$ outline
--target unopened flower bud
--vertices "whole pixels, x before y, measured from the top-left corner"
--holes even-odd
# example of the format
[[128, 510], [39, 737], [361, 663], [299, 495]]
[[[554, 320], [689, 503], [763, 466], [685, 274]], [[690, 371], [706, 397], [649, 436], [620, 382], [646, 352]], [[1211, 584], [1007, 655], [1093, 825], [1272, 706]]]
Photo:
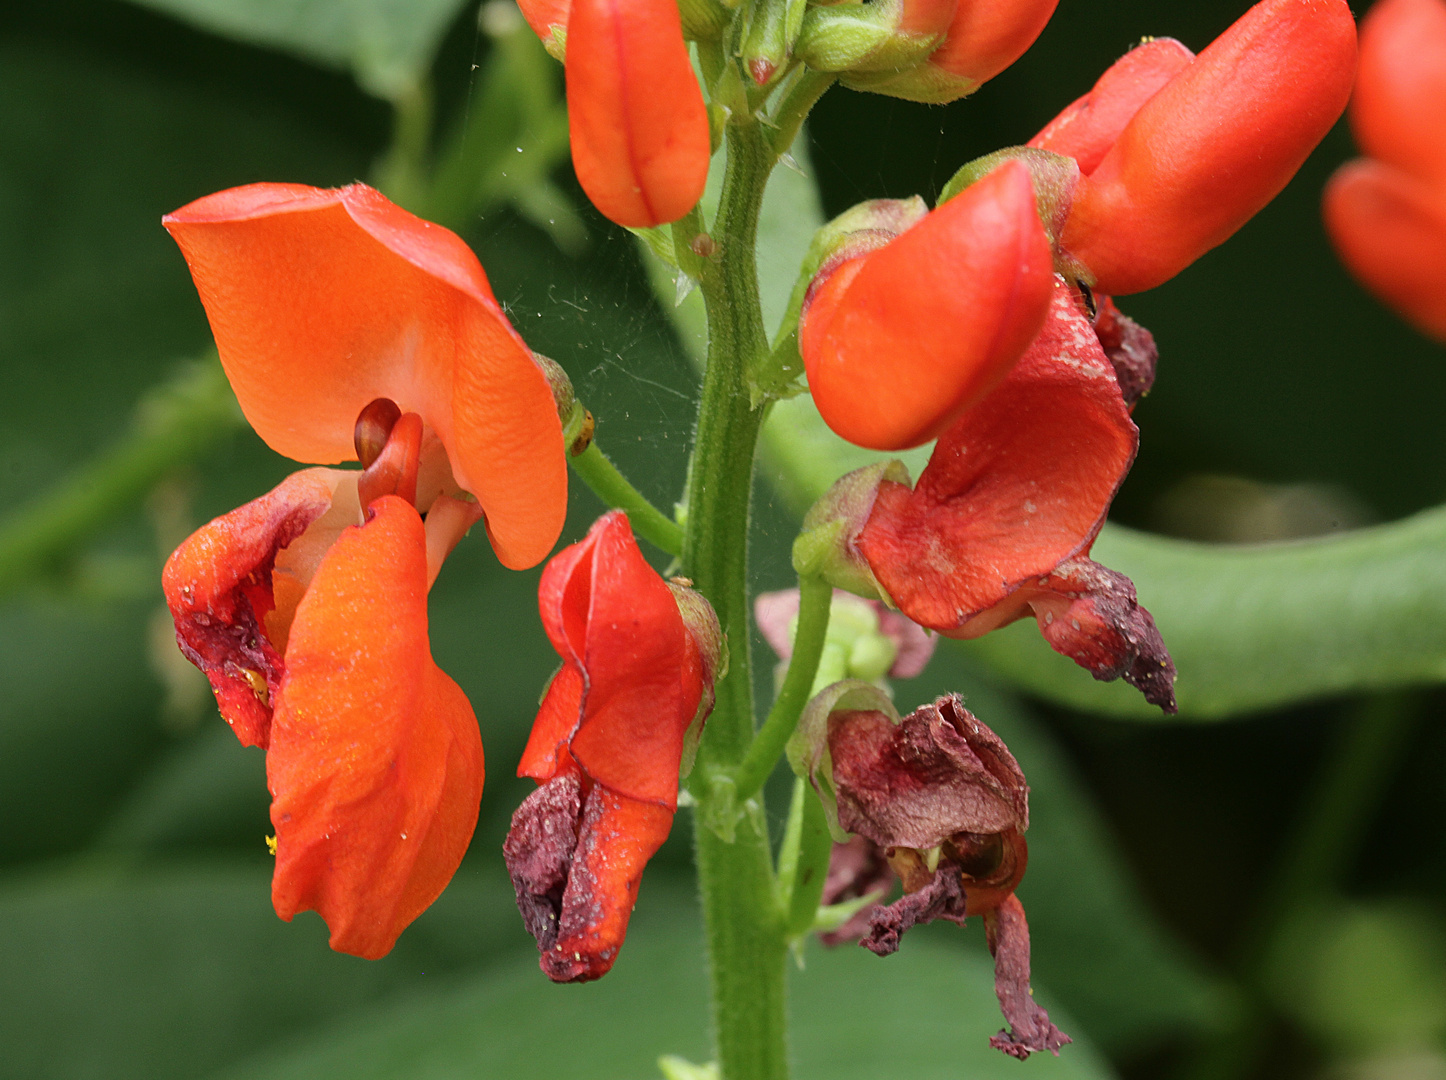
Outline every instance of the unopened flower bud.
[[569, 130], [577, 179], [592, 202], [606, 217], [626, 227], [649, 227], [675, 221], [689, 212], [704, 192], [711, 150], [707, 110], [691, 65], [676, 0], [573, 0], [568, 26], [566, 72]]
[[930, 104], [943, 104], [965, 96], [1012, 64], [1034, 43], [1056, 8], [1057, 0], [960, 0], [941, 42], [923, 63], [904, 69], [847, 75], [845, 82], [854, 88]]
[[876, 0], [866, 4], [841, 4], [811, 7], [806, 15], [797, 49], [799, 56], [814, 70], [843, 73], [846, 84], [852, 85], [853, 77], [870, 73], [896, 74], [920, 64], [940, 43], [955, 13], [958, 0]]

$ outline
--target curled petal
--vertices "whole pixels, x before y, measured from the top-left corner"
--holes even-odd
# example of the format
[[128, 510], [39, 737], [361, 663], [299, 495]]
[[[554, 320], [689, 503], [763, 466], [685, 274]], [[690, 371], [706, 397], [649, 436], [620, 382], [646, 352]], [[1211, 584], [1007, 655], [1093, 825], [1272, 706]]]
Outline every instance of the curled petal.
[[688, 56], [676, 0], [573, 0], [567, 31], [566, 87], [572, 156], [578, 180], [591, 201], [605, 216], [626, 227], [647, 227], [677, 220], [691, 210], [703, 193], [711, 152], [708, 115]]
[[567, 495], [561, 426], [547, 379], [499, 308], [475, 254], [454, 233], [410, 215], [364, 184], [326, 190], [291, 184], [255, 184], [207, 196], [162, 219], [184, 253], [211, 324], [223, 365], [247, 419], [271, 448], [295, 460], [326, 463], [354, 460], [353, 432], [359, 413], [375, 398], [391, 398], [403, 412], [416, 412], [444, 444], [456, 482], [479, 499], [498, 558], [511, 568], [534, 565], [549, 551], [561, 530]]
[[1052, 261], [1026, 168], [1010, 161], [944, 204], [885, 247], [842, 265], [815, 290], [800, 325], [800, 346], [814, 400], [828, 425], [849, 442], [875, 449], [900, 449], [928, 442], [997, 384], [1038, 332], [1049, 302]]
[[[163, 573], [163, 588], [175, 623], [180, 650], [209, 678], [221, 713], [244, 745], [268, 746], [273, 704], [280, 691], [285, 671], [286, 628], [303, 590], [316, 563], [334, 535], [330, 529], [319, 544], [302, 544], [302, 535], [330, 511], [342, 487], [342, 525], [356, 520], [355, 475], [327, 469], [309, 469], [292, 475], [271, 492], [204, 526], [184, 542], [169, 559]], [[293, 545], [287, 573], [275, 574], [279, 554]], [[296, 559], [304, 548], [312, 558]]]
[[403, 929], [433, 901], [454, 874], [473, 832], [483, 784], [483, 754], [475, 716], [462, 691], [432, 661], [427, 633], [425, 533], [415, 509], [393, 495], [375, 500], [368, 523], [345, 530], [324, 558], [297, 610], [287, 650], [287, 668], [273, 719], [267, 767], [277, 848], [272, 900], [279, 916], [288, 920], [301, 910], [316, 910], [330, 926], [332, 948], [371, 959], [386, 955]]
[[1194, 59], [1194, 53], [1173, 38], [1153, 38], [1138, 45], [1110, 67], [1087, 93], [1069, 105], [1026, 145], [1074, 158], [1083, 174], [1092, 173], [1141, 107]]
[[999, 604], [1024, 582], [1041, 577], [1088, 547], [1133, 459], [1139, 438], [1093, 328], [1062, 281], [1058, 281], [1046, 327], [998, 388], [945, 432], [913, 490], [893, 480], [882, 479], [867, 522], [855, 544], [894, 604], [913, 621], [947, 635], [956, 635], [974, 616]]
[[1351, 126], [1358, 144], [1367, 155], [1397, 167], [1439, 187], [1446, 186], [1446, 28], [1446, 4], [1440, 0], [1382, 0], [1372, 6], [1361, 24], [1360, 67], [1350, 111]]
[[585, 982], [601, 977], [611, 968], [624, 941], [644, 867], [669, 834], [674, 813], [658, 805], [630, 799], [597, 784], [584, 794], [576, 769], [568, 769], [541, 786], [517, 809], [504, 851], [526, 925], [539, 944], [541, 969], [556, 982]]
[[1354, 21], [1344, 0], [1261, 0], [1139, 109], [1097, 167], [1079, 183], [1060, 245], [1089, 269], [1101, 290], [1114, 295], [1142, 291], [1164, 282], [1234, 233], [1282, 189], [1344, 109], [1354, 77], [1356, 52]]
[[1023, 907], [1018, 898], [1011, 894], [995, 909], [984, 914], [988, 945], [995, 959], [995, 984], [1000, 1007], [1011, 1028], [991, 1038], [990, 1046], [1021, 1060], [1036, 1052], [1049, 1051], [1057, 1055], [1061, 1046], [1073, 1041], [1051, 1022], [1046, 1011], [1035, 1002], [1030, 985], [1030, 944], [1028, 927]]
[[1325, 190], [1324, 207], [1326, 226], [1339, 255], [1354, 275], [1373, 293], [1430, 337], [1446, 343], [1446, 194], [1391, 165], [1369, 160], [1357, 160], [1340, 167]]
[[869, 931], [859, 944], [880, 956], [890, 955], [897, 951], [903, 934], [917, 925], [922, 925], [941, 919], [963, 925], [966, 917], [966, 898], [958, 867], [946, 862], [940, 864], [929, 882], [915, 891], [907, 893], [892, 904], [873, 908], [869, 916]]
[[585, 540], [561, 553], [548, 564], [538, 590], [544, 630], [564, 661], [564, 672], [553, 682], [519, 767], [519, 773], [545, 782], [556, 772], [563, 740], [587, 777], [633, 799], [654, 802], [670, 811], [676, 808], [678, 774], [686, 734], [697, 713], [703, 693], [704, 666], [697, 645], [685, 627], [671, 589], [642, 557], [624, 513], [615, 510], [599, 519]]

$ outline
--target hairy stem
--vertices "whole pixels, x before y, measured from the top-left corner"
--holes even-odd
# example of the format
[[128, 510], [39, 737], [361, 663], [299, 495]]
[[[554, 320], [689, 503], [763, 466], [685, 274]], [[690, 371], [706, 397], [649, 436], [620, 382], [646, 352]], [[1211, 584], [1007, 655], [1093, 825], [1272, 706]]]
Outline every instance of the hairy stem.
[[713, 604], [732, 645], [730, 671], [717, 688], [716, 704], [702, 740], [694, 788], [701, 804], [695, 818], [696, 855], [707, 933], [718, 1060], [724, 1080], [782, 1080], [786, 1077], [784, 973], [786, 939], [776, 903], [766, 818], [758, 803], [733, 799], [731, 784], [710, 785], [709, 778], [741, 761], [754, 733], [747, 575], [747, 542], [754, 459], [763, 411], [751, 408], [746, 375], [751, 363], [768, 348], [759, 299], [755, 253], [758, 218], [773, 155], [760, 129], [745, 118], [728, 129], [725, 179], [711, 235], [714, 247], [698, 269], [709, 322], [708, 359], [688, 483], [687, 524], [682, 557], [683, 571]]
[[781, 688], [765, 722], [755, 737], [735, 775], [736, 795], [740, 800], [750, 797], [762, 787], [778, 760], [810, 695], [826, 640], [833, 588], [821, 578], [809, 576], [800, 579], [800, 606], [792, 656]]
[[673, 520], [649, 502], [600, 450], [595, 442], [591, 442], [581, 453], [569, 457], [574, 473], [608, 506], [624, 510], [628, 516], [634, 532], [668, 554], [679, 555], [683, 545], [683, 531]]

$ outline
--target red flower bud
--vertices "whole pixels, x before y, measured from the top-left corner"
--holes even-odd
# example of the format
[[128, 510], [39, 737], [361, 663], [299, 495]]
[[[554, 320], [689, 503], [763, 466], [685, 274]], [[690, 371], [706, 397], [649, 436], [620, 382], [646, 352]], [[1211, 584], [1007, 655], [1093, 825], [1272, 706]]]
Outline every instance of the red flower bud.
[[1010, 162], [937, 209], [883, 248], [839, 264], [816, 281], [800, 322], [800, 347], [814, 400], [828, 425], [849, 442], [876, 449], [900, 449], [929, 441], [997, 384], [1038, 331], [1049, 303], [1051, 258], [1026, 168]]
[[356, 494], [357, 473], [314, 468], [290, 476], [276, 490], [203, 527], [172, 554], [162, 580], [182, 650], [210, 678], [222, 714], [244, 744], [265, 746], [277, 848], [272, 901], [282, 919], [314, 909], [328, 922], [332, 948], [373, 959], [387, 954], [403, 929], [434, 900], [449, 881], [470, 842], [483, 786], [483, 754], [475, 718], [463, 693], [431, 659], [427, 630], [427, 531], [414, 508], [393, 494], [374, 499], [364, 525]]
[[1372, 292], [1428, 336], [1446, 343], [1446, 280], [1442, 280], [1446, 262], [1446, 189], [1436, 188], [1392, 166], [1369, 160], [1356, 160], [1341, 167], [1325, 189], [1324, 208], [1326, 226], [1341, 259], [1358, 279]]
[[1326, 226], [1343, 261], [1362, 283], [1426, 334], [1446, 342], [1446, 288], [1441, 275], [1446, 262], [1446, 4], [1438, 0], [1385, 0], [1373, 7], [1362, 25], [1361, 68], [1350, 113], [1357, 142], [1372, 159], [1349, 162], [1334, 175], [1325, 191], [1324, 207]]
[[598, 209], [611, 220], [628, 227], [653, 226], [683, 218], [703, 194], [711, 153], [709, 126], [705, 105], [691, 65], [675, 0], [573, 0], [567, 31], [566, 88], [573, 163], [581, 186]]
[[1360, 148], [1367, 155], [1431, 183], [1438, 190], [1446, 190], [1446, 4], [1440, 0], [1383, 0], [1373, 5], [1362, 23], [1360, 67], [1351, 108], [1351, 127]]
[[565, 40], [572, 0], [518, 0], [518, 6], [530, 27], [546, 46], [552, 47], [561, 39]]
[[969, 94], [1013, 63], [1035, 42], [1055, 10], [1058, 0], [959, 0], [945, 26], [939, 21], [951, 8], [943, 3], [906, 3], [901, 28], [910, 27], [919, 38], [944, 31], [943, 39], [924, 61], [900, 71], [877, 70], [843, 75], [843, 82], [856, 88], [916, 101], [939, 104], [952, 101]]
[[721, 638], [715, 616], [700, 596], [688, 590], [680, 605], [671, 586], [643, 560], [624, 513], [615, 510], [601, 518], [583, 541], [559, 553], [546, 567], [538, 591], [544, 628], [564, 662], [545, 695], [518, 772], [542, 785], [517, 809], [504, 851], [526, 926], [539, 943], [542, 970], [556, 981], [589, 981], [609, 971], [623, 942], [645, 863], [668, 836], [676, 806], [679, 771], [712, 702], [711, 688], [721, 662]]
[[997, 75], [1017, 60], [1036, 40], [1054, 13], [1058, 0], [961, 0], [944, 42], [929, 58], [928, 65], [940, 73], [972, 84], [966, 93]]
[[1101, 291], [1118, 294], [1140, 291], [1164, 282], [1234, 233], [1286, 184], [1344, 109], [1354, 75], [1356, 50], [1354, 24], [1345, 0], [1262, 0], [1141, 106], [1096, 167], [1079, 182], [1060, 245], [1088, 268]]
[[1194, 59], [1194, 54], [1180, 42], [1170, 38], [1149, 39], [1130, 51], [1107, 70], [1090, 91], [1069, 105], [1026, 145], [1074, 158], [1083, 174], [1092, 173], [1141, 107]]

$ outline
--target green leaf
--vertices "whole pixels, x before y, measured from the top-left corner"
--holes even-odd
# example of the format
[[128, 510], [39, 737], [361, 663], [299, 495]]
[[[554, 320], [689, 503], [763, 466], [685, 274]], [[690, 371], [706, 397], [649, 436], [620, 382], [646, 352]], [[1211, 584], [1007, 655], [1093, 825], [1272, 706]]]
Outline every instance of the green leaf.
[[139, 5], [169, 14], [204, 30], [251, 44], [280, 49], [322, 65], [352, 71], [365, 89], [381, 98], [394, 99], [417, 82], [429, 66], [438, 44], [467, 0], [131, 0]]
[[[1444, 681], [1446, 668], [1446, 509], [1435, 509], [1389, 524], [1313, 540], [1249, 546], [1203, 545], [1108, 526], [1094, 547], [1093, 557], [1134, 580], [1141, 602], [1152, 611], [1180, 672], [1177, 687], [1181, 715], [1194, 719], [1221, 719], [1319, 697]], [[1095, 683], [1069, 661], [1050, 650], [1032, 625], [1025, 624], [964, 645], [969, 652], [1024, 689], [1057, 702], [1092, 712], [1156, 720], [1164, 718], [1127, 685]]]
[[1003, 738], [1019, 762], [1030, 785], [1029, 867], [1019, 893], [1030, 919], [1033, 973], [1059, 997], [1096, 1041], [1115, 1058], [1135, 1056], [1170, 1037], [1208, 1027], [1215, 1022], [1225, 1004], [1222, 991], [1150, 909], [1092, 797], [1049, 732], [1015, 695], [996, 686], [956, 650], [938, 653], [920, 679], [894, 684], [900, 697], [918, 703], [951, 692], [962, 692], [969, 709]]
[[391, 955], [374, 963], [330, 952], [322, 923], [310, 913], [287, 925], [276, 918], [270, 907], [269, 864], [251, 864], [192, 864], [149, 869], [144, 876], [122, 877], [86, 870], [17, 879], [0, 885], [0, 1046], [0, 1076], [8, 1080], [179, 1080], [199, 1076], [407, 986], [439, 978], [527, 942], [504, 882], [463, 870], [440, 901], [406, 932]]
[[[509, 961], [443, 991], [417, 995], [406, 1003], [357, 1016], [305, 1042], [225, 1074], [228, 1080], [352, 1080], [481, 1076], [526, 1080], [631, 1080], [656, 1075], [659, 1055], [674, 1054], [692, 1061], [708, 1060], [707, 988], [702, 941], [690, 892], [660, 880], [645, 881], [629, 938], [614, 970], [599, 982], [581, 986], [553, 986], [539, 973], [534, 956]], [[791, 974], [791, 1039], [798, 1077], [837, 1080], [893, 1075], [918, 1080], [1020, 1080], [1020, 1076], [1094, 1078], [1110, 1076], [1109, 1070], [1062, 1015], [1057, 1018], [1077, 1039], [1056, 1059], [1044, 1053], [1021, 1065], [988, 1047], [988, 1039], [1002, 1024], [992, 986], [992, 965], [982, 950], [968, 952], [938, 944], [935, 933], [913, 935], [897, 955], [883, 960], [857, 947], [809, 948], [804, 969]]]

